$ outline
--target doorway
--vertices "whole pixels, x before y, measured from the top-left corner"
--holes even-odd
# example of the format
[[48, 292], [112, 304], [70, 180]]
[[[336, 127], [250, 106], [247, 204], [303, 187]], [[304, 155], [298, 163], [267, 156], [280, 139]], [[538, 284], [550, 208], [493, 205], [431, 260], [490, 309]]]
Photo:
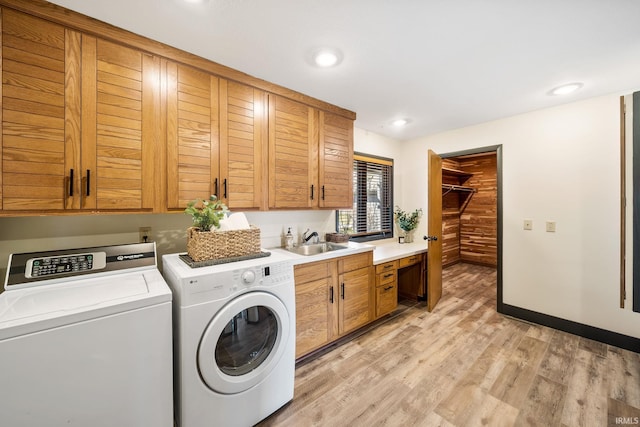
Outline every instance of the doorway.
[[442, 220], [440, 225], [442, 232], [442, 268], [462, 262], [495, 268], [497, 279], [497, 311], [502, 313], [502, 202], [502, 146], [491, 146], [462, 151], [440, 154], [442, 161], [441, 183], [442, 189]]

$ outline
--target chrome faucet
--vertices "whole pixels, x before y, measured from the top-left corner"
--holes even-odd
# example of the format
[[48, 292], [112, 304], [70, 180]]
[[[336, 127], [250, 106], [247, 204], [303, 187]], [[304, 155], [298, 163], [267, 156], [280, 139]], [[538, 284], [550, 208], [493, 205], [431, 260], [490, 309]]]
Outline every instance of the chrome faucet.
[[310, 229], [307, 229], [303, 234], [303, 244], [309, 244], [309, 240], [310, 240], [315, 237], [316, 238], [315, 241], [317, 243], [319, 237], [318, 233], [314, 231], [307, 236], [307, 233], [309, 233]]

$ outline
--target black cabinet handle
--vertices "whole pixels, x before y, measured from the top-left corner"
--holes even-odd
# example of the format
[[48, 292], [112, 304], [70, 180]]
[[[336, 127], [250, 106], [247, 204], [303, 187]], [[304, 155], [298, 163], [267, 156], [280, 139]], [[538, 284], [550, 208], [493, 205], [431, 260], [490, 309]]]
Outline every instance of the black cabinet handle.
[[87, 168], [87, 172], [86, 189], [86, 196], [90, 196], [90, 175], [91, 177], [89, 168], [88, 170]]
[[324, 200], [325, 200], [325, 187], [324, 185], [321, 187], [322, 193], [321, 199]]
[[226, 177], [223, 181], [223, 198], [227, 199], [227, 180]]
[[394, 288], [393, 286], [388, 286], [390, 287], [385, 287], [384, 290], [387, 291]]
[[334, 302], [334, 289], [332, 285], [330, 288], [330, 303], [333, 304]]
[[70, 172], [69, 177], [70, 175], [69, 182], [69, 196], [72, 197], [74, 196], [74, 168], [70, 169]]
[[214, 183], [214, 194], [216, 197], [217, 199], [218, 195], [218, 178], [215, 178]]
[[314, 186], [312, 183], [311, 188], [311, 194], [310, 199], [313, 200], [314, 200]]
[[392, 273], [388, 274], [387, 274], [383, 276], [385, 279], [391, 277], [392, 277], [395, 275]]
[[345, 285], [343, 282], [341, 285], [341, 297], [344, 301], [345, 297]]

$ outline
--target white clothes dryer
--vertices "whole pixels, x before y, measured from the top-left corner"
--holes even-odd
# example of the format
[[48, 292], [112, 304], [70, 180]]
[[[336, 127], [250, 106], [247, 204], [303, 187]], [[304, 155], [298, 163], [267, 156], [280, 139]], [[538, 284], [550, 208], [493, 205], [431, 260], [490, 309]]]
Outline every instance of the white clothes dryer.
[[164, 255], [163, 260], [163, 273], [174, 295], [174, 388], [176, 421], [180, 427], [219, 426], [230, 427], [249, 427], [264, 419], [293, 399], [295, 368], [295, 293], [292, 262], [286, 255], [273, 253], [269, 257], [204, 267], [192, 268], [181, 259], [179, 254]]
[[7, 426], [57, 427], [66, 426], [127, 427], [150, 426], [173, 426], [172, 385], [171, 292], [156, 266], [155, 244], [148, 243], [16, 254], [10, 256], [4, 291], [0, 296], [0, 425]]

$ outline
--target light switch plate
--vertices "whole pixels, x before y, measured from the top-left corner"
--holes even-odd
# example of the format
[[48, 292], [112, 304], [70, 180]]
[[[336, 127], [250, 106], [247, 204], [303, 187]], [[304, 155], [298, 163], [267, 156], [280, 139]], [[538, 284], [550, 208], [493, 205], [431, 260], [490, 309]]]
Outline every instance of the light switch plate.
[[546, 231], [549, 232], [555, 232], [556, 230], [556, 222], [554, 221], [547, 221], [546, 224]]
[[526, 230], [532, 230], [533, 226], [533, 221], [528, 219], [525, 219], [523, 225], [523, 229]]

